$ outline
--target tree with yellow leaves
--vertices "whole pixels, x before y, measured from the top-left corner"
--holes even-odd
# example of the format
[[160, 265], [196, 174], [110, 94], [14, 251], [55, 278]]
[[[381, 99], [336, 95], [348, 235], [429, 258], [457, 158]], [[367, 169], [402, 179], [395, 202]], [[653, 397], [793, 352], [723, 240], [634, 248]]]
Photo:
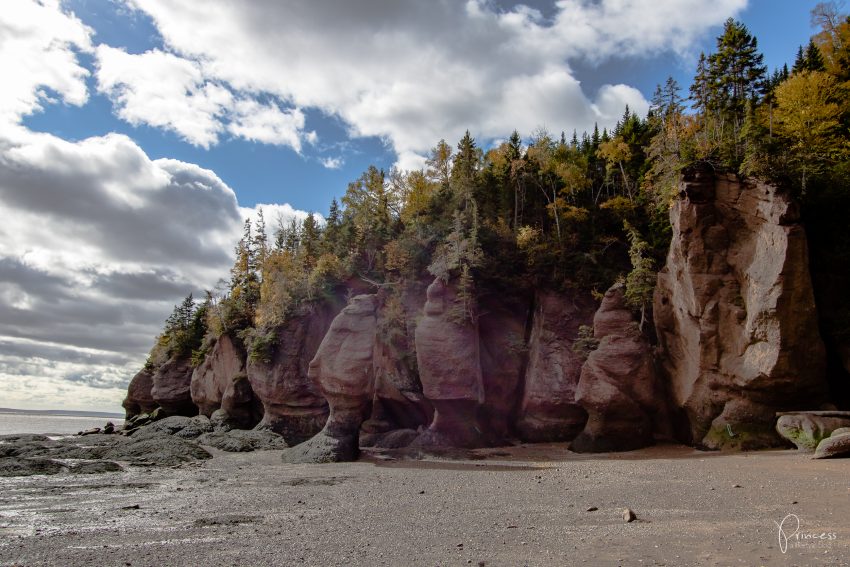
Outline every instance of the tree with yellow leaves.
[[816, 71], [802, 71], [793, 75], [777, 87], [776, 92], [777, 107], [775, 116], [777, 134], [789, 142], [787, 147], [790, 165], [798, 170], [801, 179], [802, 193], [805, 194], [807, 178], [821, 172], [824, 167], [847, 155], [847, 144], [839, 134], [840, 122], [842, 111], [838, 103], [838, 86], [834, 77], [828, 73]]

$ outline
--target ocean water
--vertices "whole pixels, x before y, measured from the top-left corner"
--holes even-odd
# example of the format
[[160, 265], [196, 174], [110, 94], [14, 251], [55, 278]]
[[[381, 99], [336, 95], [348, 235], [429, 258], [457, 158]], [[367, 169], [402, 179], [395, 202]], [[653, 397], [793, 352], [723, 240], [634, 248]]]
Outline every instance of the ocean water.
[[111, 418], [100, 416], [76, 416], [12, 413], [0, 412], [0, 435], [24, 433], [53, 434], [74, 434], [78, 432], [96, 427], [103, 427], [109, 420], [118, 428], [123, 425], [123, 418]]

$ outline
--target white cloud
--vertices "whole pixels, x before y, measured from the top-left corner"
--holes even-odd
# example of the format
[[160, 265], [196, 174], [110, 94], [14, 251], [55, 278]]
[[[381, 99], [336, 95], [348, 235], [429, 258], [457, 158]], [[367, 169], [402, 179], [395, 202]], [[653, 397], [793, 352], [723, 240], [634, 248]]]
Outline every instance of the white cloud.
[[276, 102], [261, 103], [254, 99], [233, 94], [222, 82], [205, 78], [200, 63], [160, 50], [151, 50], [141, 54], [129, 54], [123, 50], [101, 44], [96, 48], [98, 90], [111, 99], [120, 118], [136, 126], [143, 124], [172, 131], [191, 144], [207, 148], [218, 143], [222, 134], [226, 132], [243, 139], [268, 144], [288, 146], [300, 154], [302, 138], [314, 144], [317, 138], [315, 132], [304, 132], [305, 116], [299, 108], [283, 110]]
[[341, 168], [344, 164], [344, 159], [341, 157], [325, 157], [320, 160], [321, 164], [328, 169], [337, 169]]
[[98, 90], [108, 95], [116, 106], [118, 116], [134, 125], [146, 124], [176, 132], [188, 142], [207, 148], [217, 142], [219, 133], [224, 129], [220, 119], [232, 102], [232, 94], [220, 85], [205, 80], [198, 65], [193, 62], [159, 50], [154, 50], [141, 54], [129, 54], [124, 51], [101, 44], [96, 49], [98, 66], [97, 70]]
[[613, 127], [627, 103], [636, 111], [646, 110], [647, 102], [638, 91], [625, 85], [607, 85], [593, 99], [585, 93], [569, 67], [570, 60], [596, 61], [647, 56], [668, 50], [683, 55], [709, 29], [745, 7], [747, 0], [721, 0], [707, 4], [701, 0], [562, 0], [557, 3], [554, 18], [544, 21], [538, 11], [522, 7], [503, 12], [482, 1], [432, 3], [411, 0], [388, 3], [364, 0], [341, 3], [325, 1], [280, 4], [273, 0], [236, 4], [221, 0], [201, 4], [167, 0], [133, 0], [133, 4], [153, 17], [169, 48], [182, 56], [199, 60], [205, 77], [244, 92], [270, 93], [301, 108], [314, 108], [341, 118], [354, 136], [378, 136], [388, 141], [399, 157], [399, 164], [414, 164], [438, 139], [458, 139], [466, 129], [485, 139], [505, 136], [514, 129], [527, 133], [537, 128], [591, 130], [594, 125]]
[[75, 17], [59, 11], [59, 0], [47, 0], [37, 3], [24, 0], [7, 0], [2, 7], [4, 16], [0, 16], [0, 74], [3, 78], [3, 85], [0, 89], [0, 125], [14, 124], [23, 116], [41, 110], [45, 102], [51, 102], [51, 93], [55, 93], [65, 103], [78, 106], [84, 104], [88, 97], [85, 81], [90, 72], [77, 62], [74, 49], [85, 52], [91, 51], [91, 30]]
[[238, 100], [233, 107], [234, 117], [227, 129], [233, 134], [247, 140], [270, 144], [290, 146], [296, 153], [301, 153], [301, 140], [304, 136], [309, 140], [315, 139], [315, 132], [302, 134], [305, 124], [305, 117], [301, 109], [282, 110], [275, 104], [262, 104], [253, 100]]
[[709, 2], [701, 0], [558, 0], [558, 12], [551, 29], [553, 41], [569, 54], [599, 61], [613, 57], [623, 58], [672, 51], [680, 55], [689, 55], [690, 48], [709, 28], [720, 24], [746, 7], [748, 0], [716, 0]]

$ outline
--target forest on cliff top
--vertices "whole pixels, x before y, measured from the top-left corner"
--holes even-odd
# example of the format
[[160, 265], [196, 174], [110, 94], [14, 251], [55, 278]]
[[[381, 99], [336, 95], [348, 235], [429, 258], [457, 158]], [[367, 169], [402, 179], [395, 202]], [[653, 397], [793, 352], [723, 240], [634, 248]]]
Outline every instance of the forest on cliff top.
[[230, 277], [197, 304], [190, 295], [169, 317], [147, 364], [175, 354], [190, 355], [200, 365], [214, 340], [223, 333], [242, 338], [252, 359], [267, 359], [274, 340], [272, 330], [353, 280], [386, 289], [388, 312], [396, 301], [400, 325], [404, 325], [397, 283], [435, 277], [454, 282], [458, 292], [452, 314], [459, 320], [476, 317], [476, 297], [505, 290], [518, 295], [538, 288], [590, 290], [599, 295], [618, 279], [625, 281], [627, 300], [644, 322], [650, 315], [655, 278], [670, 244], [669, 208], [676, 196], [680, 172], [697, 163], [769, 182], [791, 193], [799, 203], [809, 240], [810, 262], [823, 336], [829, 348], [850, 340], [850, 303], [840, 291], [850, 285], [850, 251], [846, 216], [850, 201], [850, 18], [830, 2], [814, 8], [812, 16], [820, 31], [798, 53], [794, 63], [768, 72], [756, 40], [742, 23], [728, 19], [712, 53], [701, 55], [690, 92], [684, 92], [672, 77], [657, 88], [647, 117], [638, 116], [627, 107], [614, 130], [588, 133], [536, 131], [528, 139], [515, 132], [500, 145], [484, 150], [468, 132], [454, 147], [441, 139], [431, 151], [424, 170], [385, 172], [372, 166], [349, 185], [339, 204], [335, 199], [324, 224], [311, 214], [301, 223], [279, 219], [246, 221]]

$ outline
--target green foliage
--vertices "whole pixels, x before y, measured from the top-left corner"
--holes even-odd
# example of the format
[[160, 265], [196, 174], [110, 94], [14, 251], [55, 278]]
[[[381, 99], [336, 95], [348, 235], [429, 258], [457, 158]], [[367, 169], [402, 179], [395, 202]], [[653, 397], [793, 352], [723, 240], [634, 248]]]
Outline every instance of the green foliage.
[[194, 350], [199, 348], [207, 331], [207, 322], [209, 306], [208, 300], [197, 306], [191, 293], [180, 304], [175, 306], [165, 323], [164, 327], [150, 356], [146, 362], [145, 367], [150, 371], [166, 359], [172, 356], [190, 356]]
[[240, 332], [239, 337], [247, 347], [248, 357], [251, 362], [267, 364], [271, 363], [274, 354], [274, 350], [277, 343], [277, 334], [273, 331], [262, 332], [254, 329], [247, 329]]
[[635, 228], [626, 221], [624, 225], [630, 244], [629, 253], [632, 269], [625, 278], [625, 299], [629, 306], [641, 313], [640, 327], [642, 331], [646, 318], [646, 311], [651, 305], [656, 282], [656, 273], [653, 260], [649, 255], [649, 246], [641, 237]]
[[594, 337], [593, 327], [588, 325], [580, 325], [578, 332], [578, 336], [573, 343], [572, 350], [584, 360], [588, 358], [592, 352], [598, 348], [600, 340]]

